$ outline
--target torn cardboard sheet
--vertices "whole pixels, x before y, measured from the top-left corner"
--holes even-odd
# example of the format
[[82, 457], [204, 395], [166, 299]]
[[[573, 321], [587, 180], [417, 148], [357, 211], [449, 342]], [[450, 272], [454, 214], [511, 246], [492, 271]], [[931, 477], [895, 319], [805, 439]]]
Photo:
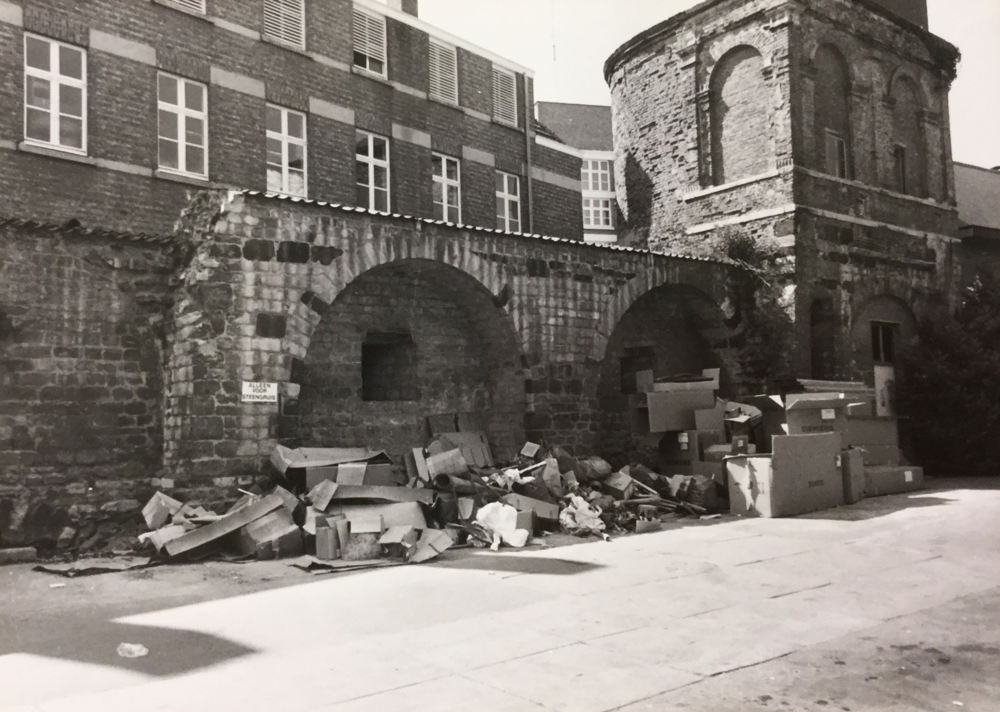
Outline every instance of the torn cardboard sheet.
[[363, 462], [375, 464], [392, 463], [385, 451], [377, 451], [364, 448], [306, 448], [290, 449], [278, 444], [272, 452], [271, 462], [280, 473], [284, 474], [290, 469], [300, 468], [333, 466], [342, 464]]
[[32, 570], [71, 578], [101, 574], [127, 571], [148, 568], [160, 564], [147, 557], [121, 557], [113, 559], [87, 559], [65, 564], [46, 564], [33, 566]]
[[190, 553], [219, 541], [228, 534], [236, 531], [259, 518], [273, 511], [284, 507], [284, 500], [279, 494], [271, 494], [259, 501], [221, 519], [189, 532], [183, 536], [172, 540], [165, 545], [165, 549], [169, 557], [174, 557]]

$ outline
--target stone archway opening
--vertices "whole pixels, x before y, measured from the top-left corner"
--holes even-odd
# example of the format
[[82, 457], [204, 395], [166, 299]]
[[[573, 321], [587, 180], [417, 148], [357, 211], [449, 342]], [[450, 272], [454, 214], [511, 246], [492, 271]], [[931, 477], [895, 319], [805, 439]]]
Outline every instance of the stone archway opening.
[[722, 310], [710, 297], [695, 288], [682, 285], [665, 285], [651, 290], [637, 299], [624, 314], [612, 332], [601, 364], [598, 385], [599, 419], [597, 444], [600, 454], [617, 467], [644, 455], [655, 460], [656, 441], [636, 430], [633, 421], [636, 391], [635, 372], [652, 369], [656, 377], [680, 374], [695, 374], [706, 368], [722, 368], [722, 391], [730, 391], [735, 367], [735, 350], [731, 343], [731, 330], [726, 326]]
[[510, 457], [523, 442], [524, 392], [520, 347], [511, 319], [479, 282], [454, 267], [428, 260], [406, 259], [378, 266], [359, 275], [344, 288], [325, 311], [312, 336], [302, 367], [292, 377], [300, 386], [297, 413], [285, 422], [282, 439], [305, 447], [369, 447], [386, 450], [398, 464], [409, 449], [426, 443], [426, 416], [450, 413], [480, 413], [496, 456]]
[[917, 323], [912, 310], [903, 300], [891, 295], [883, 294], [869, 299], [853, 316], [850, 333], [852, 376], [873, 385], [873, 374], [875, 366], [899, 367], [903, 356], [914, 343]]

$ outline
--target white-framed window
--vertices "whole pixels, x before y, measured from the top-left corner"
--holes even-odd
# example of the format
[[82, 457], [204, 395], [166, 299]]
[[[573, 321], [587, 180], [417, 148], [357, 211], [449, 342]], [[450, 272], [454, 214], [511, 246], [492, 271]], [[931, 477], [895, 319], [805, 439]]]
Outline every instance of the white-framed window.
[[432, 97], [453, 104], [458, 104], [458, 98], [457, 50], [454, 46], [448, 45], [431, 38], [429, 54], [429, 92]]
[[157, 79], [158, 93], [158, 166], [160, 170], [203, 178], [208, 177], [207, 122], [207, 87], [201, 83], [159, 72]]
[[461, 223], [461, 171], [459, 159], [439, 154], [433, 154], [433, 192], [434, 214], [435, 219], [456, 223]]
[[28, 142], [86, 155], [87, 146], [86, 95], [86, 52], [81, 48], [32, 34], [24, 34], [24, 139]]
[[494, 64], [492, 72], [493, 96], [493, 117], [501, 122], [516, 126], [518, 122], [518, 106], [515, 74]]
[[388, 212], [390, 208], [390, 159], [388, 138], [362, 131], [356, 133], [356, 170], [357, 204], [362, 207], [384, 212]]
[[847, 145], [846, 140], [839, 133], [829, 130], [825, 130], [825, 161], [826, 173], [842, 178], [847, 178], [848, 172]]
[[496, 204], [497, 228], [507, 232], [520, 232], [520, 181], [518, 176], [499, 171], [496, 171]]
[[353, 43], [353, 63], [355, 67], [384, 78], [387, 76], [386, 43], [386, 22], [384, 16], [372, 14], [358, 8], [354, 8], [353, 15], [352, 37]]
[[266, 108], [266, 141], [267, 185], [268, 191], [302, 197], [307, 196], [307, 168], [306, 115], [300, 112], [269, 104]]
[[197, 14], [206, 15], [206, 0], [158, 0], [160, 3], [175, 7], [178, 9]]
[[611, 163], [609, 160], [587, 159], [582, 161], [581, 173], [582, 187], [583, 190], [607, 192], [611, 190]]
[[305, 50], [305, 0], [264, 0], [263, 16], [264, 20], [263, 33], [267, 39], [285, 44], [301, 50]]
[[613, 217], [612, 200], [608, 198], [583, 198], [583, 215], [585, 228], [609, 228], [613, 227]]

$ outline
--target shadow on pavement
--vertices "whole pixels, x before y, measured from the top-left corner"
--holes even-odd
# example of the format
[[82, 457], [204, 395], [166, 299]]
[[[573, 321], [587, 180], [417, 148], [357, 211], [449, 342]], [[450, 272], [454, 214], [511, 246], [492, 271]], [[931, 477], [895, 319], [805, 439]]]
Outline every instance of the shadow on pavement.
[[477, 554], [451, 560], [435, 562], [434, 567], [458, 569], [499, 571], [528, 574], [573, 575], [604, 567], [600, 565], [556, 558], [520, 557], [515, 553], [505, 555]]
[[907, 509], [951, 505], [957, 500], [917, 492], [909, 495], [898, 495], [882, 496], [867, 498], [853, 505], [801, 515], [797, 518], [806, 519], [823, 519], [847, 521], [866, 520], [889, 515]]
[[[5, 635], [0, 646], [0, 654], [21, 653], [118, 668], [153, 676], [170, 676], [194, 671], [257, 652], [256, 650], [209, 634], [188, 630], [119, 623], [105, 620], [78, 620], [74, 622], [72, 632], [58, 626], [40, 635], [32, 635], [30, 641], [23, 645], [20, 634]], [[117, 647], [122, 642], [140, 644], [148, 648], [148, 656], [127, 658], [118, 656]]]

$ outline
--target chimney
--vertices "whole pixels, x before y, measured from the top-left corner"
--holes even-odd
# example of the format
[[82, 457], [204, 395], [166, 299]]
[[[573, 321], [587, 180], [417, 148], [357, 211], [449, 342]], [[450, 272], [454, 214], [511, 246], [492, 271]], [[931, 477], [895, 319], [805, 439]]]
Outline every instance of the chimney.
[[418, 16], [418, 6], [419, 0], [386, 0], [386, 4], [392, 8], [414, 16]]

